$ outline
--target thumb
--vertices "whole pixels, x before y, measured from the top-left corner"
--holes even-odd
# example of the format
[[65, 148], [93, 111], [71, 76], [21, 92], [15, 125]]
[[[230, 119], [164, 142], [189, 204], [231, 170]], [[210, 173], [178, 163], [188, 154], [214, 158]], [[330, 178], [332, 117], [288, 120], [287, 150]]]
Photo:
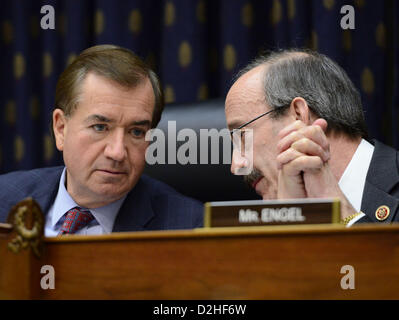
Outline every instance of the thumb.
[[326, 120], [321, 118], [320, 118], [316, 120], [315, 120], [312, 125], [317, 125], [321, 127], [324, 132], [326, 132], [327, 128], [328, 125]]

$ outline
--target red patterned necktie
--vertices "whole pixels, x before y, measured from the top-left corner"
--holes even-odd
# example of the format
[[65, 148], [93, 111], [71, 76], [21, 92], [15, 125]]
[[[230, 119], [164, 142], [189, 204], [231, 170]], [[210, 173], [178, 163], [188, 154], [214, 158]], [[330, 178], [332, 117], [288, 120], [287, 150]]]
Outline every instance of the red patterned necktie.
[[67, 212], [66, 218], [61, 228], [60, 235], [67, 234], [72, 234], [79, 230], [80, 229], [88, 225], [94, 218], [94, 217], [89, 210], [80, 208], [81, 207], [75, 207], [73, 208]]

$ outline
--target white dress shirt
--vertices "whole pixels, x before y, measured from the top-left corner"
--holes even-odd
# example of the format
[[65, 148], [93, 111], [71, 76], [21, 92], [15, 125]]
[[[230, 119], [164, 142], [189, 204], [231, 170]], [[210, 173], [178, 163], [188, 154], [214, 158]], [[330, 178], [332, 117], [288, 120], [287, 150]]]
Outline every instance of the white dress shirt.
[[[66, 167], [64, 169], [61, 176], [57, 195], [54, 202], [47, 213], [45, 227], [45, 237], [53, 236], [57, 236], [66, 217], [66, 213], [71, 209], [75, 207], [81, 207], [72, 198], [66, 189], [65, 184]], [[117, 201], [102, 207], [93, 209], [87, 208], [83, 208], [89, 210], [93, 214], [94, 218], [89, 224], [76, 232], [75, 234], [94, 235], [111, 233], [112, 231], [115, 220], [121, 206], [126, 197], [126, 196]]]
[[[374, 146], [365, 140], [363, 138], [357, 149], [339, 181], [339, 186], [350, 203], [358, 213], [360, 212], [364, 188], [368, 170], [369, 168], [374, 150]], [[348, 228], [364, 216], [366, 215], [362, 213], [350, 221], [347, 225]]]

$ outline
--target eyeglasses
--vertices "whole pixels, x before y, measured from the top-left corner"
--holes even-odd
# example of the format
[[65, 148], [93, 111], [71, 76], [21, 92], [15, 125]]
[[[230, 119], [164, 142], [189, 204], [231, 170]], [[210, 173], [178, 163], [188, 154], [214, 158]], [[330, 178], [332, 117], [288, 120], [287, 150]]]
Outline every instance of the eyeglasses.
[[238, 127], [233, 129], [230, 131], [230, 135], [233, 136], [233, 135], [236, 131], [240, 130], [246, 126], [257, 120], [270, 113], [274, 111], [275, 111], [275, 108], [264, 113], [249, 121], [243, 124]]

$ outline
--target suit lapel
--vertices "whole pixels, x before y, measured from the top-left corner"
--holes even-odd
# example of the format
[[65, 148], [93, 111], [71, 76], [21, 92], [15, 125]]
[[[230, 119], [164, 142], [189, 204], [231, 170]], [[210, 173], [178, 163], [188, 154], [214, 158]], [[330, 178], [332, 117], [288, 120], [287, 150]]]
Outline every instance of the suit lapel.
[[[377, 141], [374, 141], [375, 145], [375, 148], [367, 175], [363, 194], [361, 210], [374, 222], [381, 222], [375, 218], [375, 213], [379, 206], [385, 205], [389, 207], [391, 212], [395, 213], [399, 205], [399, 200], [389, 194], [392, 190], [399, 182], [399, 176], [397, 158], [397, 151]], [[394, 214], [390, 214], [384, 222], [391, 222], [394, 217]]]
[[54, 168], [50, 172], [46, 172], [44, 176], [37, 176], [36, 173], [34, 179], [39, 178], [40, 182], [37, 186], [32, 193], [32, 197], [39, 205], [43, 212], [44, 216], [47, 216], [48, 210], [49, 212], [50, 207], [54, 202], [57, 194], [60, 178], [64, 167], [60, 167]]
[[145, 227], [150, 220], [154, 217], [154, 213], [151, 202], [151, 194], [149, 189], [143, 181], [144, 180], [140, 179], [134, 188], [130, 191], [125, 200], [116, 218], [113, 229], [113, 232], [142, 231], [147, 229]]
[[[151, 194], [150, 190], [141, 178], [134, 188], [128, 194], [116, 218], [115, 223], [113, 228], [113, 232], [132, 231], [146, 230], [145, 227], [147, 223], [151, 220], [154, 215], [151, 202]], [[39, 179], [38, 187], [36, 187], [32, 194], [33, 199], [39, 204], [45, 216], [46, 216], [57, 195], [60, 178], [64, 167], [59, 167], [42, 175], [35, 174], [34, 179]]]

